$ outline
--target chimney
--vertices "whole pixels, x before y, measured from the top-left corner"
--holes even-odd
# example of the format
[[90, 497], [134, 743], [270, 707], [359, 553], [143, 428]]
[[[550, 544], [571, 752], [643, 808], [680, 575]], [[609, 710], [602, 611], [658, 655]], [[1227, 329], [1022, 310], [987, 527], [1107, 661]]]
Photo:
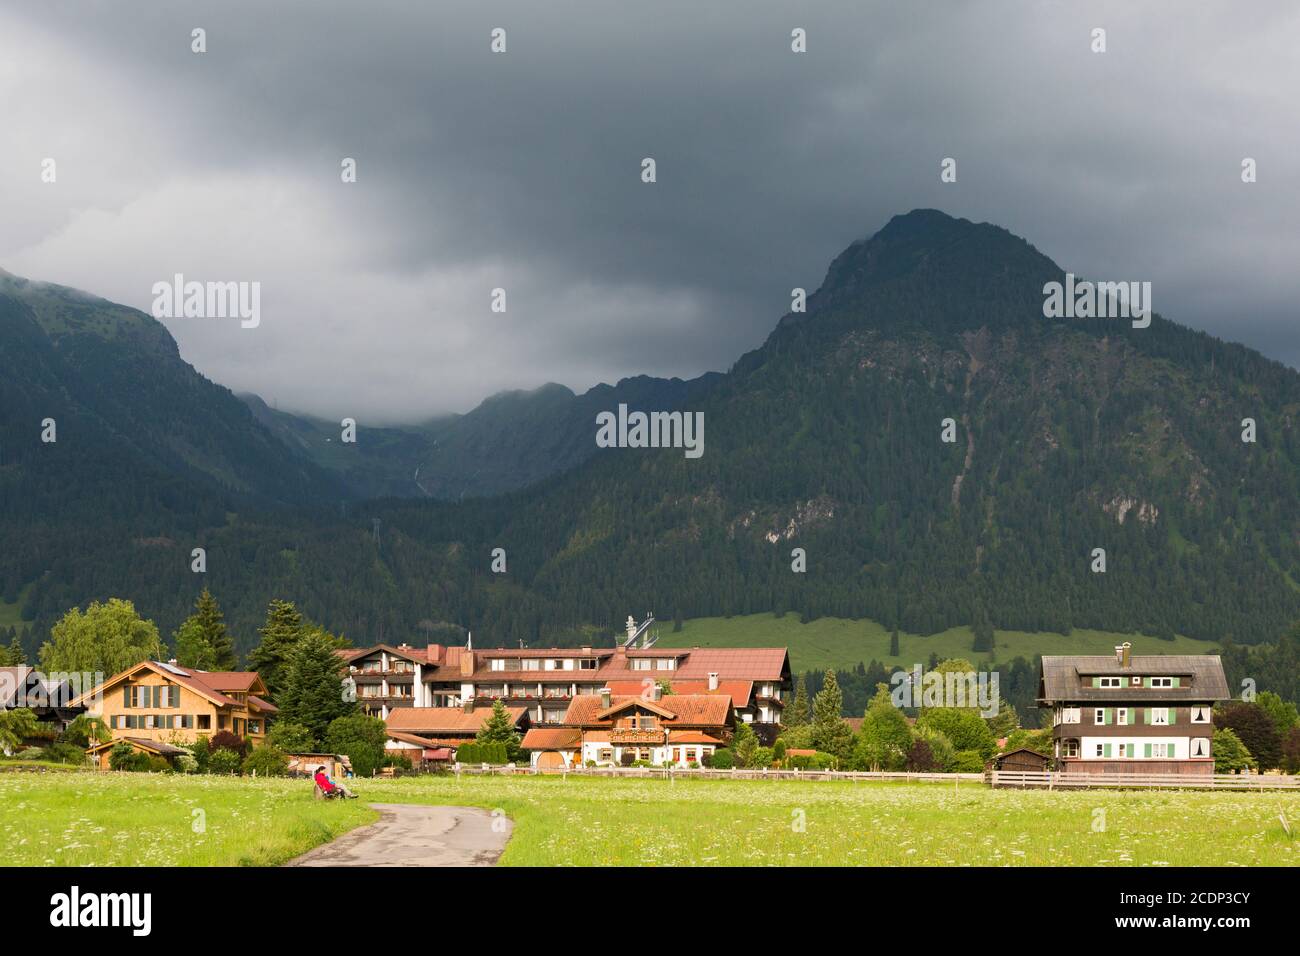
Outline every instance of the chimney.
[[426, 658], [430, 664], [440, 665], [443, 662], [444, 648], [441, 644], [429, 644], [426, 648]]
[[1119, 647], [1120, 657], [1120, 665], [1126, 668], [1130, 666], [1131, 642], [1125, 642]]
[[582, 646], [580, 649], [583, 655], [590, 654], [592, 649], [591, 646]]
[[651, 699], [656, 702], [661, 701], [663, 694], [663, 690], [662, 686], [659, 682], [655, 682], [652, 688]]
[[602, 710], [608, 709], [611, 705], [611, 690], [607, 687], [600, 688], [600, 697]]
[[467, 677], [473, 674], [475, 667], [474, 652], [466, 649], [461, 651], [460, 658], [460, 673], [462, 677]]
[[473, 697], [467, 697], [462, 704], [462, 709], [465, 714], [473, 713], [474, 707]]
[[708, 675], [708, 691], [717, 691], [719, 686], [719, 674], [716, 672], [710, 672]]

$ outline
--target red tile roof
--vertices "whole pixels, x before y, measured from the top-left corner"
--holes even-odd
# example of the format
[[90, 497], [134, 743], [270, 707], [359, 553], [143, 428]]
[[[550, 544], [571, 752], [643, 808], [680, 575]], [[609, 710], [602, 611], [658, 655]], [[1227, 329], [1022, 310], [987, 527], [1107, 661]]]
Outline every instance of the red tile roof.
[[724, 742], [718, 738], [697, 730], [670, 730], [668, 738], [668, 744], [709, 744], [720, 745]]
[[679, 664], [676, 673], [678, 679], [706, 679], [710, 672], [718, 673], [720, 677], [728, 680], [777, 681], [789, 670], [787, 649], [783, 648], [694, 648], [689, 651], [685, 660]]
[[522, 749], [535, 750], [548, 750], [575, 749], [580, 746], [582, 737], [581, 731], [576, 728], [566, 728], [537, 727], [531, 729], [525, 734], [521, 744]]
[[666, 695], [658, 701], [646, 701], [639, 696], [625, 697], [611, 697], [611, 708], [603, 708], [602, 695], [580, 695], [573, 700], [564, 719], [565, 725], [598, 728], [611, 728], [616, 712], [630, 705], [639, 705], [650, 711], [664, 715], [665, 726], [726, 727], [732, 708], [731, 698], [718, 695]]
[[638, 696], [642, 694], [659, 680], [668, 680], [672, 693], [680, 695], [710, 694], [730, 697], [736, 707], [748, 707], [752, 699], [753, 682], [748, 680], [720, 680], [718, 688], [714, 690], [709, 690], [707, 680], [677, 679], [669, 677], [647, 678], [641, 681], [631, 680], [609, 680], [606, 685], [614, 695]]

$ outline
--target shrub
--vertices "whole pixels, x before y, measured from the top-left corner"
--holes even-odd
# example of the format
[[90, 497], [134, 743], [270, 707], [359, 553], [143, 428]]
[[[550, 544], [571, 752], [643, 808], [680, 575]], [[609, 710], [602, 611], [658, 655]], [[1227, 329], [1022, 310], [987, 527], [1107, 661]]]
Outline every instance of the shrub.
[[362, 714], [353, 714], [336, 718], [329, 723], [325, 737], [326, 748], [328, 752], [346, 755], [349, 759], [355, 775], [359, 777], [369, 777], [383, 765], [388, 737], [386, 725], [381, 719]]
[[209, 742], [209, 747], [215, 757], [215, 752], [224, 749], [234, 752], [241, 760], [248, 754], [248, 743], [229, 731], [218, 731]]
[[211, 750], [208, 737], [200, 735], [188, 748], [195, 761], [197, 772], [208, 772]]
[[773, 757], [775, 761], [779, 762], [785, 759], [787, 748], [785, 741], [779, 738], [775, 742], [773, 749]]
[[390, 767], [400, 770], [410, 771], [414, 768], [410, 757], [404, 754], [390, 754], [385, 757], [384, 765]]
[[710, 766], [715, 769], [731, 769], [735, 766], [734, 756], [730, 750], [726, 748], [720, 748], [713, 751]]
[[64, 742], [60, 742], [51, 745], [45, 749], [45, 754], [49, 760], [67, 764], [78, 765], [84, 763], [87, 759], [84, 749], [73, 744]]
[[131, 769], [129, 765], [136, 755], [136, 751], [128, 744], [124, 742], [120, 742], [112, 747], [109, 754], [109, 767], [115, 771], [125, 771]]
[[18, 752], [15, 759], [24, 760], [43, 760], [47, 759], [47, 751], [40, 747], [30, 747]]
[[959, 773], [980, 773], [984, 772], [985, 761], [980, 752], [975, 750], [960, 750], [955, 753], [952, 771]]
[[239, 773], [243, 762], [238, 752], [228, 748], [220, 748], [211, 753], [208, 762], [208, 772], [213, 774], [230, 775]]
[[285, 776], [288, 771], [288, 757], [277, 748], [268, 744], [255, 748], [242, 764], [243, 773], [266, 777]]
[[179, 772], [189, 774], [197, 772], [199, 770], [197, 761], [191, 753], [179, 755], [175, 758], [175, 769]]
[[933, 753], [927, 741], [919, 738], [914, 740], [907, 758], [907, 770], [912, 771], [927, 772], [936, 769], [936, 764]]
[[767, 768], [772, 766], [775, 761], [775, 749], [768, 747], [760, 747], [755, 750], [753, 761], [754, 768]]
[[291, 722], [277, 722], [272, 725], [267, 734], [266, 743], [285, 753], [310, 753], [316, 750], [317, 745], [309, 729], [303, 725]]
[[810, 755], [803, 754], [791, 756], [787, 758], [792, 769], [807, 770], [825, 770], [833, 768], [836, 762], [836, 757], [832, 754], [821, 752], [816, 752]]

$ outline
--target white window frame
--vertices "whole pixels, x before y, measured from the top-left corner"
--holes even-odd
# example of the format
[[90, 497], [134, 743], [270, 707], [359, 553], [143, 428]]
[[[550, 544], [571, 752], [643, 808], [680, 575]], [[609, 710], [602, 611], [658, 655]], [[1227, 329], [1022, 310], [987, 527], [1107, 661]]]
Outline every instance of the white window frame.
[[1125, 707], [1120, 708], [1116, 708], [1116, 713], [1115, 726], [1130, 726], [1129, 715], [1129, 709]]
[[1163, 707], [1161, 708], [1151, 708], [1151, 725], [1169, 726], [1169, 707]]
[[[1191, 723], [1204, 725], [1212, 723], [1212, 708], [1208, 706], [1193, 706], [1191, 709]], [[1205, 719], [1201, 720], [1196, 719], [1198, 710], [1204, 711]]]
[[1122, 678], [1118, 677], [1108, 677], [1104, 676], [1099, 678], [1099, 686], [1103, 689], [1118, 689], [1122, 687]]
[[1172, 677], [1151, 677], [1151, 688], [1171, 689], [1173, 686], [1173, 681]]
[[1094, 724], [1099, 726], [1105, 724], [1105, 708], [1099, 708], [1094, 708]]

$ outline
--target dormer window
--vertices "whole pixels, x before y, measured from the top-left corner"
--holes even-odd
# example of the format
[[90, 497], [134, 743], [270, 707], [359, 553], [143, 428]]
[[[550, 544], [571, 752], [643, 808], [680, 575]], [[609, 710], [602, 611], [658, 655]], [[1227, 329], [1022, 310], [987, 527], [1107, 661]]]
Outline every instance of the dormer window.
[[1173, 688], [1173, 678], [1169, 677], [1153, 677], [1149, 679], [1151, 688]]
[[1122, 678], [1118, 677], [1101, 677], [1099, 680], [1099, 686], [1102, 688], [1112, 688], [1116, 689], [1122, 687]]

